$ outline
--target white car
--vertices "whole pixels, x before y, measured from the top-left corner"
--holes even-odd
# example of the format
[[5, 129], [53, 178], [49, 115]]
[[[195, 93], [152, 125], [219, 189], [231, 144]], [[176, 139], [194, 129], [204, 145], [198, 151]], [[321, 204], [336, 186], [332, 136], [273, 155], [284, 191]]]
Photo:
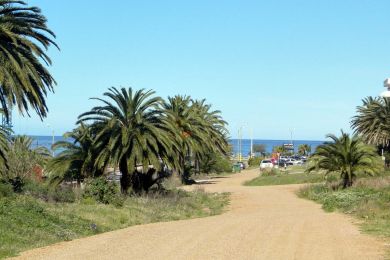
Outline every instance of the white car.
[[294, 163], [294, 165], [302, 165], [305, 163], [301, 160], [296, 160]]
[[287, 165], [302, 165], [303, 163], [303, 161], [302, 160], [298, 160], [291, 158], [286, 161]]
[[271, 160], [265, 159], [266, 160], [262, 160], [260, 164], [260, 170], [263, 170], [267, 168], [273, 168], [274, 166], [274, 165]]

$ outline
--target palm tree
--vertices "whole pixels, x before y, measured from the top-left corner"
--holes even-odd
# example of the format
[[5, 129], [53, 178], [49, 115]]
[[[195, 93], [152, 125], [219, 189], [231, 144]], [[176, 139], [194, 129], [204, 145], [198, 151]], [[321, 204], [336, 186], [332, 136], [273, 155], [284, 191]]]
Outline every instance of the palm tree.
[[281, 153], [281, 154], [286, 152], [286, 150], [284, 146], [282, 145], [280, 146], [274, 146], [273, 148], [273, 152]]
[[84, 124], [81, 124], [71, 132], [66, 133], [64, 136], [66, 139], [70, 139], [70, 141], [57, 141], [52, 147], [53, 150], [60, 150], [59, 154], [51, 160], [49, 162], [46, 169], [49, 173], [49, 179], [52, 184], [57, 185], [67, 178], [76, 179], [79, 185], [83, 179], [89, 177], [97, 177], [103, 174], [106, 164], [100, 165], [95, 164], [95, 158], [97, 157], [98, 153], [93, 145], [95, 134], [93, 128]]
[[228, 139], [228, 132], [226, 128], [227, 122], [223, 120], [220, 110], [211, 111], [211, 105], [207, 104], [206, 103], [205, 99], [202, 100], [194, 100], [192, 105], [195, 113], [200, 121], [198, 125], [202, 127], [198, 130], [205, 132], [206, 142], [201, 146], [195, 146], [194, 151], [195, 162], [202, 162], [204, 158], [210, 154], [214, 153], [226, 156], [228, 153], [229, 148]]
[[6, 169], [8, 168], [8, 164], [6, 159], [6, 155], [9, 149], [9, 146], [10, 136], [12, 132], [12, 130], [2, 125], [0, 125], [0, 162], [4, 165]]
[[326, 136], [331, 139], [331, 141], [317, 147], [317, 148], [310, 160], [310, 164], [306, 171], [309, 172], [316, 170], [325, 170], [326, 174], [333, 173], [339, 173], [342, 179], [344, 188], [351, 186], [355, 177], [358, 172], [364, 173], [372, 175], [378, 172], [381, 164], [377, 155], [374, 147], [364, 144], [360, 138], [355, 135], [351, 138], [348, 134], [341, 132], [341, 137], [330, 134]]
[[[151, 180], [148, 182], [143, 178], [150, 173], [149, 169], [152, 165], [155, 171], [161, 171], [165, 164], [173, 168], [177, 168], [177, 161], [172, 150], [176, 149], [174, 140], [175, 136], [175, 131], [163, 115], [162, 107], [163, 100], [159, 97], [152, 96], [156, 93], [150, 90], [146, 91], [143, 89], [135, 91], [131, 88], [126, 89], [122, 88], [119, 90], [113, 87], [103, 94], [108, 99], [92, 98], [103, 103], [103, 105], [94, 107], [88, 112], [84, 113], [79, 116], [79, 122], [90, 122], [98, 129], [94, 145], [99, 152], [99, 154], [96, 159], [96, 163], [100, 164], [110, 162], [114, 165], [119, 165], [122, 176], [120, 181], [123, 194], [127, 192], [131, 184], [134, 191], [138, 192], [142, 189], [147, 189], [156, 179]], [[143, 168], [139, 170], [144, 174], [137, 174], [137, 168]]]
[[[174, 126], [178, 130], [180, 139], [176, 139], [179, 149], [177, 154], [180, 164], [180, 174], [184, 183], [190, 182], [189, 178], [191, 169], [193, 167], [191, 159], [192, 157], [197, 165], [205, 155], [211, 152], [216, 152], [225, 154], [228, 153], [227, 131], [225, 127], [226, 123], [220, 116], [220, 111], [210, 111], [212, 106], [205, 104], [205, 100], [195, 101], [189, 97], [177, 95], [173, 97], [168, 97], [168, 102], [164, 102], [164, 108], [168, 119]], [[198, 164], [195, 168], [200, 168]]]
[[384, 98], [376, 97], [378, 98], [368, 97], [363, 100], [363, 105], [357, 107], [357, 115], [352, 118], [351, 125], [352, 127], [357, 134], [361, 135], [364, 140], [369, 144], [373, 144], [381, 147], [389, 148], [390, 144], [390, 98], [382, 97]]
[[0, 0], [0, 102], [7, 120], [10, 114], [11, 106], [16, 105], [19, 111], [29, 114], [30, 106], [41, 118], [46, 116], [48, 110], [45, 100], [48, 91], [53, 91], [54, 79], [45, 67], [45, 65], [51, 65], [51, 60], [45, 52], [51, 44], [59, 48], [52, 38], [56, 38], [54, 34], [47, 26], [47, 20], [41, 13], [40, 9], [36, 7], [28, 7], [25, 2], [16, 0]]
[[307, 144], [302, 144], [298, 146], [298, 153], [301, 155], [307, 156], [311, 151], [311, 146]]
[[190, 175], [191, 164], [188, 160], [191, 154], [191, 149], [198, 149], [204, 144], [205, 136], [203, 131], [199, 131], [199, 121], [194, 112], [191, 106], [191, 98], [188, 96], [182, 96], [178, 95], [173, 97], [168, 97], [168, 101], [164, 103], [164, 109], [169, 121], [173, 124], [174, 128], [177, 129], [178, 137], [176, 140], [178, 148], [177, 154], [180, 165], [178, 170], [179, 174], [182, 178], [183, 183], [188, 183]]

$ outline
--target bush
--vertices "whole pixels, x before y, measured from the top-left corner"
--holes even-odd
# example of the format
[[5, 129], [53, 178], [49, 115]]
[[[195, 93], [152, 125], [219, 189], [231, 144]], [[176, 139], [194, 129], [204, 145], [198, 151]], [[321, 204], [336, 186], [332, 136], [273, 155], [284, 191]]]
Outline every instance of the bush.
[[71, 187], [61, 186], [56, 187], [52, 189], [46, 185], [47, 184], [31, 180], [29, 180], [24, 183], [22, 190], [23, 194], [31, 196], [45, 201], [58, 202], [63, 202], [70, 203], [75, 202], [76, 198], [75, 194]]
[[13, 187], [13, 191], [18, 193], [22, 192], [22, 189], [24, 185], [24, 183], [23, 179], [17, 176], [18, 177], [12, 178], [11, 179], [10, 177], [9, 182], [12, 186]]
[[280, 174], [280, 171], [279, 170], [274, 168], [269, 168], [271, 169], [264, 169], [261, 173], [262, 176], [276, 176]]
[[323, 205], [323, 209], [327, 211], [333, 211], [337, 209], [341, 209], [344, 211], [348, 211], [363, 201], [374, 199], [380, 195], [384, 195], [380, 192], [376, 191], [369, 187], [334, 190], [329, 183], [327, 184], [321, 184], [313, 185], [302, 188], [299, 192], [299, 196], [306, 198], [319, 202]]
[[248, 161], [248, 165], [251, 166], [259, 166], [261, 161], [264, 158], [262, 157], [251, 157]]
[[100, 178], [91, 179], [86, 181], [86, 185], [83, 196], [85, 198], [91, 197], [98, 202], [105, 204], [112, 204], [116, 206], [123, 206], [124, 199], [119, 193], [119, 188], [116, 183], [107, 181], [105, 177], [98, 177]]
[[75, 194], [72, 189], [71, 187], [61, 187], [61, 186], [49, 191], [48, 198], [49, 196], [49, 200], [51, 200], [55, 202], [60, 202], [71, 203], [75, 202], [76, 198]]
[[211, 152], [211, 153], [205, 156], [200, 162], [200, 171], [207, 174], [212, 173], [216, 173], [218, 174], [224, 172], [231, 172], [232, 164], [228, 158], [220, 154]]
[[12, 185], [8, 183], [4, 182], [1, 182], [0, 180], [0, 197], [8, 197], [13, 195], [14, 194]]
[[36, 181], [30, 180], [26, 180], [24, 183], [22, 190], [23, 193], [27, 195], [46, 201], [48, 201], [48, 197], [49, 191], [48, 187], [42, 183], [40, 183]]
[[214, 166], [214, 172], [218, 174], [218, 173], [227, 172], [231, 172], [232, 167], [232, 163], [226, 157], [220, 156], [217, 160]]

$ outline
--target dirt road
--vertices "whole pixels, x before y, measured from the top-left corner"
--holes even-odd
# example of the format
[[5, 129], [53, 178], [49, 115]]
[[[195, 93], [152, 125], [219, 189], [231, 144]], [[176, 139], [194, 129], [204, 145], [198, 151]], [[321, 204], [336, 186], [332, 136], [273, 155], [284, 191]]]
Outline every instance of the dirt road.
[[251, 170], [231, 177], [214, 179], [216, 183], [201, 185], [208, 191], [227, 191], [232, 193], [232, 200], [228, 211], [222, 215], [199, 219], [141, 225], [90, 237], [57, 244], [50, 246], [25, 252], [21, 255], [20, 259], [317, 259], [381, 259], [384, 252], [384, 243], [366, 235], [361, 234], [350, 218], [341, 214], [323, 212], [319, 206], [313, 202], [300, 199], [293, 192], [299, 187], [295, 185], [285, 186], [247, 187], [240, 185], [243, 181], [253, 178], [258, 174], [258, 170]]

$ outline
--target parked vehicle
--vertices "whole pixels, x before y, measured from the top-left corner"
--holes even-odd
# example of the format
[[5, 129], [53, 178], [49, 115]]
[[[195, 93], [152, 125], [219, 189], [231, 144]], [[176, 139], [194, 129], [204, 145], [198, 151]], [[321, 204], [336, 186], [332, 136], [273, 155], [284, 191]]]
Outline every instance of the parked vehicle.
[[286, 161], [287, 160], [278, 160], [280, 161], [276, 164], [280, 167], [284, 167], [283, 168], [287, 166], [288, 165]]
[[260, 164], [260, 170], [263, 170], [269, 168], [273, 168], [274, 166], [274, 165], [270, 159], [264, 159], [266, 160], [262, 160]]
[[295, 159], [289, 158], [291, 159], [288, 159], [284, 162], [288, 165], [294, 165], [294, 163]]
[[246, 167], [245, 163], [243, 162], [237, 162], [237, 164], [240, 164], [241, 169], [245, 169]]
[[304, 162], [301, 160], [299, 160], [291, 158], [287, 160], [286, 163], [288, 165], [302, 165]]
[[296, 160], [294, 163], [294, 165], [302, 165], [305, 163], [301, 160]]

